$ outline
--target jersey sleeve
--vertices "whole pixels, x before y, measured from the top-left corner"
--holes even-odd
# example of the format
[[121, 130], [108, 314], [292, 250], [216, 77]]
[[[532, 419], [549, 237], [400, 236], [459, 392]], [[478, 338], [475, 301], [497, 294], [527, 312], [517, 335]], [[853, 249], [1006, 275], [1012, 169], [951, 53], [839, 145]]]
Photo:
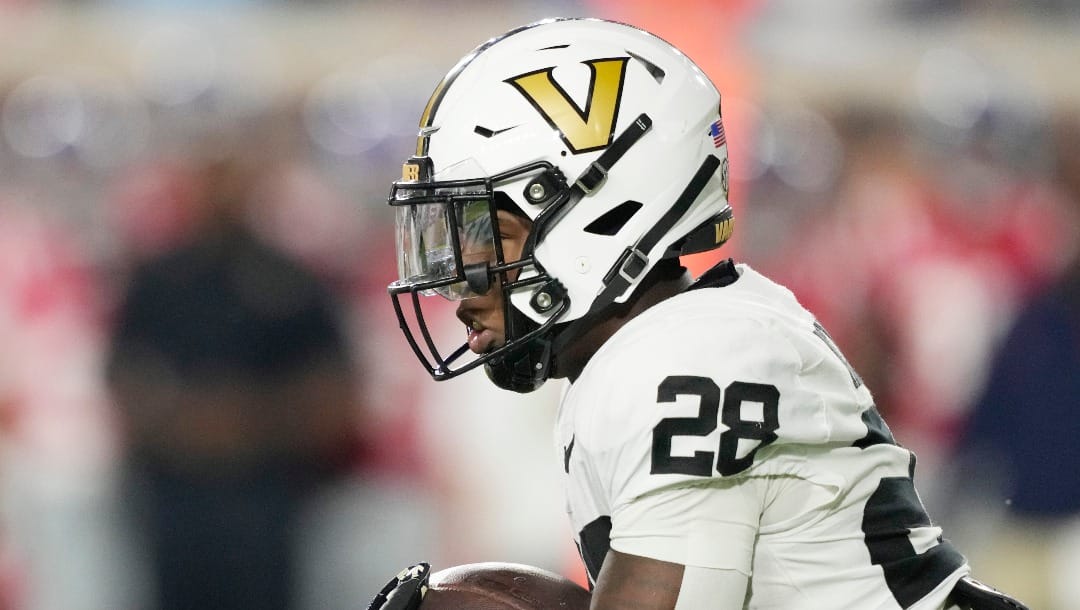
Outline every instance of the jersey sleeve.
[[757, 519], [762, 507], [757, 478], [736, 478], [727, 480], [717, 480], [704, 485], [669, 488], [634, 500], [618, 507], [613, 513], [610, 546], [617, 551], [692, 566], [736, 571], [750, 577], [758, 524]]

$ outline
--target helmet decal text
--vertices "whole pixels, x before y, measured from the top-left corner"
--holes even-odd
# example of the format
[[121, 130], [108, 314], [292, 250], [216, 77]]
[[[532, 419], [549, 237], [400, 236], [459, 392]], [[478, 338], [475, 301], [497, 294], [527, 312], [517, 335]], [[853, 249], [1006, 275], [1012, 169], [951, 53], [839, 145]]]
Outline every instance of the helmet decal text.
[[583, 62], [591, 71], [589, 88], [584, 108], [579, 108], [569, 95], [553, 78], [555, 66], [519, 75], [504, 81], [515, 87], [558, 133], [572, 153], [577, 154], [605, 148], [612, 142], [620, 104], [628, 57], [596, 59]]
[[733, 232], [734, 219], [729, 217], [725, 218], [715, 225], [714, 229], [715, 233], [714, 238], [717, 245], [722, 244], [729, 240]]

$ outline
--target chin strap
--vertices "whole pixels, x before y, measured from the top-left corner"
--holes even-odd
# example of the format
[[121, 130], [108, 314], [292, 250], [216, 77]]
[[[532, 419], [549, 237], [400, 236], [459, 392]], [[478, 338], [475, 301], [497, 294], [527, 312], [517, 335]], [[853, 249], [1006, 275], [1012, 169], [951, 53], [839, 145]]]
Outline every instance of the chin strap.
[[[637, 117], [568, 188], [562, 200], [552, 204], [536, 217], [533, 228], [523, 249], [523, 256], [531, 254], [546, 235], [580, 200], [603, 186], [610, 169], [652, 128], [652, 119], [644, 113]], [[551, 337], [537, 337], [519, 349], [494, 362], [485, 363], [485, 370], [489, 378], [499, 387], [521, 393], [531, 392], [539, 388], [550, 374], [554, 352]], [[525, 316], [510, 307], [511, 315], [527, 320]], [[523, 324], [525, 320], [514, 320]], [[537, 325], [529, 320], [533, 328]]]
[[[633, 246], [626, 248], [603, 279], [604, 286], [586, 314], [555, 333], [553, 337], [538, 338], [496, 362], [486, 364], [485, 369], [490, 379], [500, 387], [518, 392], [530, 392], [538, 388], [549, 376], [554, 355], [591, 326], [602, 312], [639, 279], [648, 266], [648, 254], [659, 241], [686, 213], [723, 163], [714, 155], [708, 155], [677, 199], [665, 213]], [[653, 126], [649, 115], [642, 114], [588, 167], [570, 187], [565, 199], [544, 210], [536, 219], [523, 252], [530, 253], [559, 220], [581, 200], [602, 186], [611, 168]], [[724, 219], [730, 220], [730, 212]]]
[[[649, 261], [646, 255], [659, 241], [683, 216], [700, 194], [721, 164], [720, 159], [709, 154], [680, 195], [659, 221], [632, 246], [627, 248], [604, 277], [604, 287], [584, 316], [567, 324], [556, 332], [548, 348], [550, 355], [557, 355], [566, 346], [582, 335], [600, 321], [605, 311], [646, 269]], [[730, 207], [716, 218], [730, 219]]]
[[632, 246], [626, 248], [609, 270], [603, 279], [604, 286], [590, 308], [589, 314], [601, 311], [606, 308], [625, 292], [627, 288], [637, 281], [648, 266], [649, 261], [648, 254], [665, 234], [681, 219], [704, 189], [721, 164], [720, 159], [710, 154], [705, 159], [680, 195], [663, 216]]
[[603, 153], [589, 166], [575, 182], [573, 186], [586, 195], [600, 187], [605, 180], [610, 169], [645, 133], [651, 129], [652, 121], [648, 115], [643, 113], [607, 147]]
[[566, 214], [583, 198], [600, 188], [606, 180], [608, 174], [617, 161], [652, 128], [652, 120], [648, 115], [643, 113], [636, 118], [572, 184], [564, 200], [545, 209], [534, 221], [534, 228], [525, 247], [525, 252], [532, 252], [534, 248], [558, 222]]

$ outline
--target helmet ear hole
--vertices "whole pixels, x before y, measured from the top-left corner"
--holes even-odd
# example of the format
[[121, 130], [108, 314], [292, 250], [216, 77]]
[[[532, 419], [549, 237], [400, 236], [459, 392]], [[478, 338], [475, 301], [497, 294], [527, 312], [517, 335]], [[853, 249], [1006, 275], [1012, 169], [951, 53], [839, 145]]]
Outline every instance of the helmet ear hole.
[[630, 200], [616, 206], [594, 220], [584, 228], [586, 232], [599, 235], [610, 236], [616, 235], [629, 220], [643, 207], [642, 203]]

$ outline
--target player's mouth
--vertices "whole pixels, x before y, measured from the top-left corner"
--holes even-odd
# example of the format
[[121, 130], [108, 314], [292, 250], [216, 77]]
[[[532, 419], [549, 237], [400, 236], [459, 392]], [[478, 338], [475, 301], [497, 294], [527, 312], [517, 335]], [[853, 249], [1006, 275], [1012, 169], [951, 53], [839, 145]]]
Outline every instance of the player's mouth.
[[495, 331], [486, 327], [480, 322], [467, 315], [459, 316], [466, 325], [467, 335], [467, 341], [470, 351], [479, 354], [487, 353], [497, 347], [498, 336]]

